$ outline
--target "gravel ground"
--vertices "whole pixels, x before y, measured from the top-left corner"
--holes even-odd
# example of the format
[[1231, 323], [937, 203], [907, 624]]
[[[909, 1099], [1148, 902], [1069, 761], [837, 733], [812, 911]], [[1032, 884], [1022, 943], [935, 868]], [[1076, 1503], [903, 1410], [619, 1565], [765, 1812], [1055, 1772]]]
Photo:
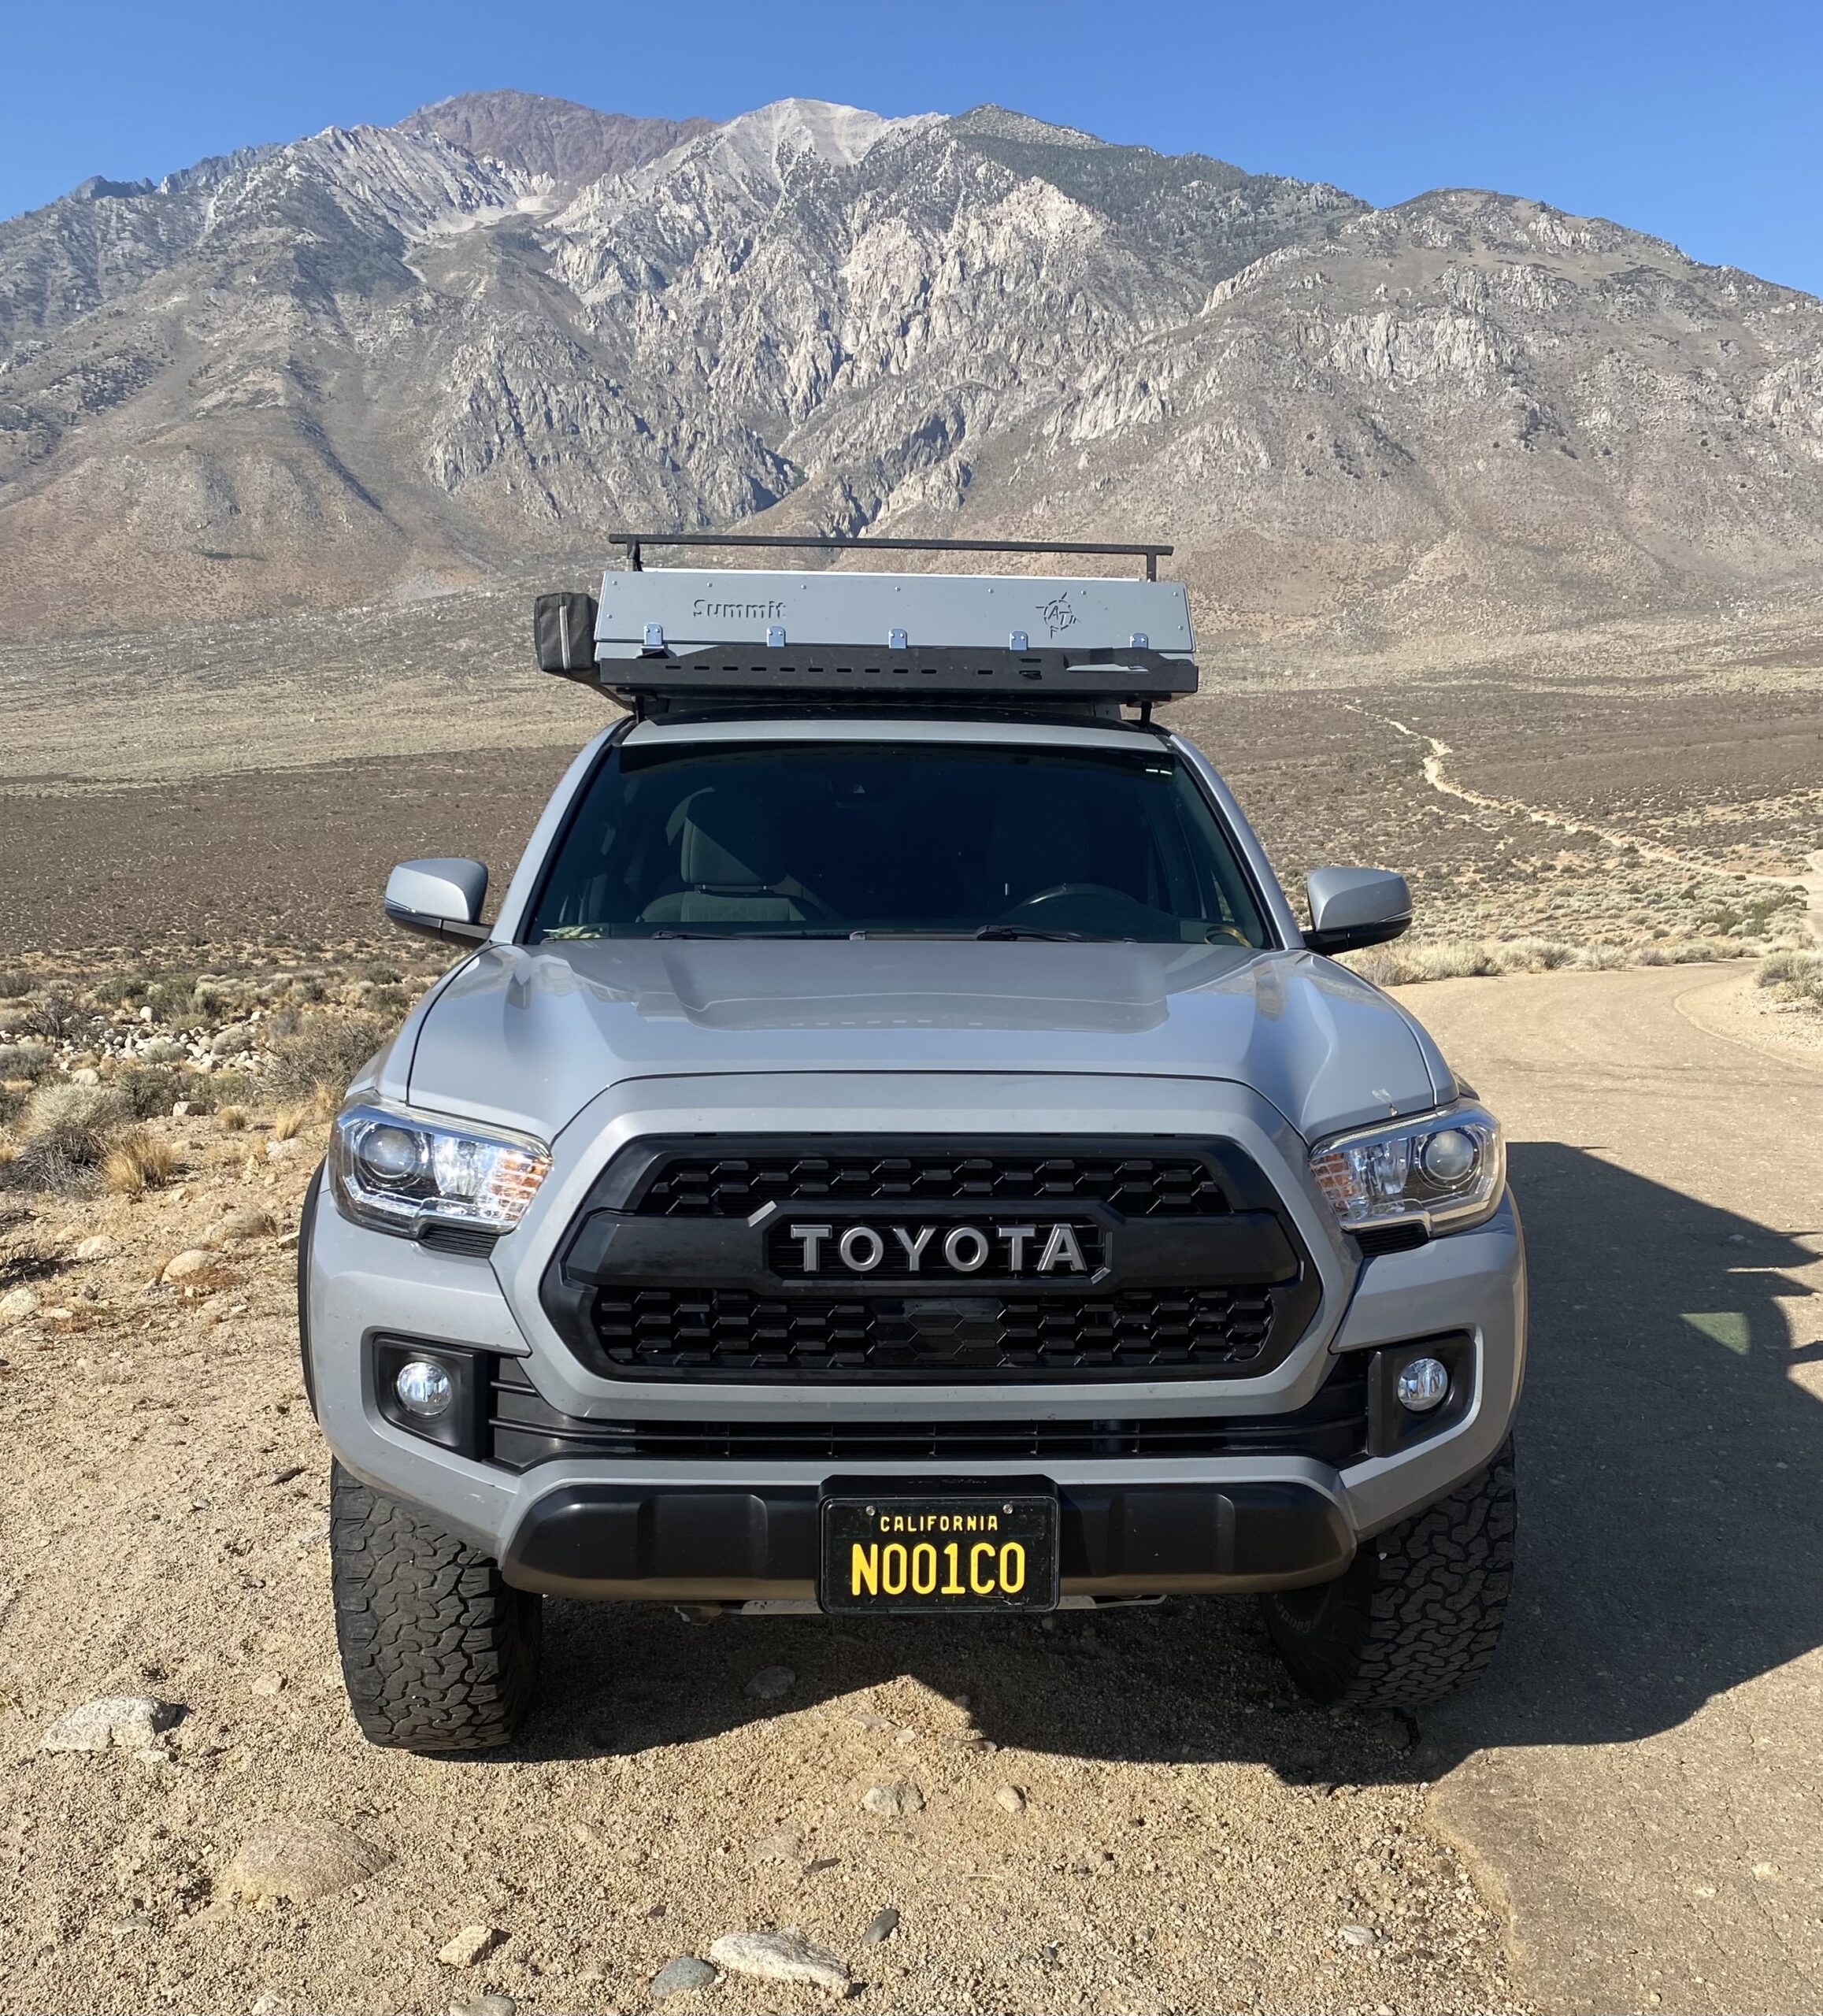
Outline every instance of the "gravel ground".
[[[0, 2010], [439, 2010], [492, 1989], [532, 2012], [640, 2008], [658, 1968], [732, 1932], [798, 1926], [852, 1968], [857, 2006], [895, 2010], [1432, 2011], [1515, 2009], [1497, 1907], [1425, 1818], [1424, 1762], [1410, 1724], [1311, 1710], [1290, 1692], [1246, 1603], [1177, 1604], [1012, 1625], [854, 1627], [800, 1616], [689, 1624], [669, 1610], [551, 1606], [545, 1692], [526, 1747], [487, 1762], [413, 1759], [366, 1747], [342, 1700], [329, 1611], [324, 1452], [303, 1399], [295, 1355], [287, 1240], [321, 1131], [268, 1158], [262, 1136], [189, 1118], [153, 1123], [183, 1156], [181, 1184], [132, 1201], [0, 1198], [0, 1289], [24, 1283], [40, 1306], [0, 1330], [0, 1443], [24, 1458], [0, 1544]], [[387, 1858], [364, 1882], [307, 1903], [237, 1899], [226, 1872], [249, 1836], [277, 1821], [333, 1821]], [[124, 1693], [180, 1704], [183, 1718], [146, 1754], [43, 1752], [44, 1731], [73, 1706]], [[276, 1231], [227, 1244], [189, 1288], [148, 1284], [212, 1223], [250, 1203], [270, 1213]], [[817, 1990], [730, 1978], [666, 2006], [754, 2011], [821, 2007]], [[881, 1817], [861, 1803], [873, 1787], [914, 1785], [922, 1807]], [[472, 1966], [437, 1957], [474, 1926], [501, 1935]], [[96, 1235], [120, 1244], [113, 1257], [76, 1262], [76, 1245]], [[901, 1916], [880, 1944], [861, 1935], [886, 1908]]]

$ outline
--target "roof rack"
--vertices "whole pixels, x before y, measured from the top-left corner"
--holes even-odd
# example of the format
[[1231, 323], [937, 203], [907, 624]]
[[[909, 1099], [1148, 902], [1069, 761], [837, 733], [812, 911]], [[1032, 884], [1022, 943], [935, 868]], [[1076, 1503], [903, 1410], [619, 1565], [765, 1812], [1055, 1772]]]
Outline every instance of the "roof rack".
[[[605, 574], [599, 598], [570, 593], [539, 597], [535, 631], [540, 668], [603, 687], [639, 710], [720, 699], [956, 702], [1091, 703], [1098, 710], [1184, 697], [1198, 684], [1187, 597], [1181, 584], [1157, 580], [1156, 563], [1170, 546], [1025, 541], [802, 539], [769, 534], [614, 532], [610, 542], [627, 550], [628, 566]], [[664, 544], [841, 550], [1077, 554], [1144, 559], [1147, 578], [746, 569], [646, 569], [641, 549]]]
[[839, 551], [864, 547], [875, 550], [1052, 554], [1143, 558], [1147, 581], [1157, 581], [1157, 560], [1173, 555], [1173, 545], [1154, 543], [1109, 543], [1058, 541], [874, 538], [847, 539], [824, 535], [804, 536], [708, 532], [656, 534], [622, 532], [610, 532], [607, 543], [628, 549], [629, 570], [643, 571], [642, 550], [644, 546], [735, 547]]

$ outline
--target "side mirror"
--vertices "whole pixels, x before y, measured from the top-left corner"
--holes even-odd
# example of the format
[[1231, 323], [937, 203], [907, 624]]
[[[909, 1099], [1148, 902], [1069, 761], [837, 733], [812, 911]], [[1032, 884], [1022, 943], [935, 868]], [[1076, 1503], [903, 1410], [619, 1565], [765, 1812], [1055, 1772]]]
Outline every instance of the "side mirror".
[[1411, 900], [1406, 878], [1395, 872], [1369, 868], [1326, 867], [1312, 871], [1305, 884], [1311, 925], [1303, 935], [1306, 948], [1327, 954], [1388, 942], [1405, 932], [1411, 922]]
[[388, 921], [410, 931], [465, 945], [486, 942], [490, 928], [478, 921], [488, 884], [488, 870], [484, 863], [465, 858], [431, 858], [401, 863], [391, 872], [385, 891], [384, 908]]

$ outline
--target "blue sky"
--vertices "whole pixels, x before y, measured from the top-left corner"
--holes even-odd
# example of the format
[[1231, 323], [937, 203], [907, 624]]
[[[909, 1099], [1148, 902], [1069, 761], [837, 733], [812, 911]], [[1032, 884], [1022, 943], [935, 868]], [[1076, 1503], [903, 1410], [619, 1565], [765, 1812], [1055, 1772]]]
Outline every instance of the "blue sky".
[[740, 0], [662, 4], [384, 1], [88, 1], [78, 10], [12, 0], [0, 17], [0, 216], [46, 202], [91, 174], [153, 177], [209, 154], [359, 121], [391, 122], [419, 104], [463, 91], [509, 86], [629, 112], [724, 117], [787, 94], [834, 98], [895, 113], [995, 101], [1121, 141], [1210, 153], [1249, 169], [1330, 181], [1383, 205], [1443, 185], [1490, 186], [1657, 232], [1698, 257], [1823, 292], [1823, 0], [1592, 0], [1494, 6], [1469, 0], [1260, 5], [952, 0]]

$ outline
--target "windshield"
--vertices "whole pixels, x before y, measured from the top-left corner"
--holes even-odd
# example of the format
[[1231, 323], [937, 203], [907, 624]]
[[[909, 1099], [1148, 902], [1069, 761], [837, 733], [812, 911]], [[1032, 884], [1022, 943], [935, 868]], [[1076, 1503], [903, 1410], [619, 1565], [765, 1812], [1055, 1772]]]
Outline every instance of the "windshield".
[[557, 851], [533, 918], [529, 938], [846, 936], [858, 934], [1072, 938], [1263, 946], [1269, 941], [1258, 906], [1227, 835], [1186, 767], [1162, 747], [1123, 752], [1052, 747], [808, 742], [612, 750], [592, 780]]

